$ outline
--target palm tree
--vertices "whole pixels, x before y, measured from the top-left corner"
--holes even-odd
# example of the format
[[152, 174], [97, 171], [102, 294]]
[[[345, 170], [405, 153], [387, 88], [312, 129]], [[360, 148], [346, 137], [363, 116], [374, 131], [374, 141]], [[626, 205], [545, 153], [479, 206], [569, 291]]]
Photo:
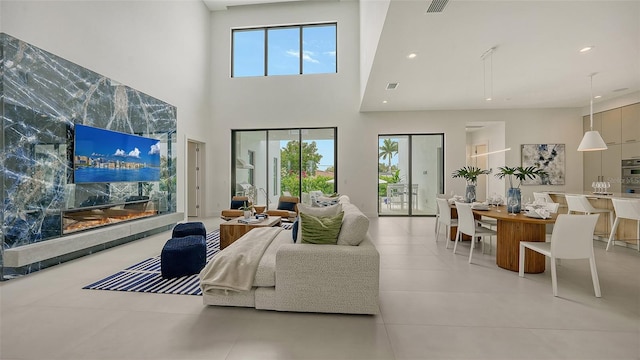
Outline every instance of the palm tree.
[[384, 139], [383, 145], [379, 147], [379, 158], [386, 159], [388, 160], [388, 170], [391, 169], [391, 161], [393, 156], [398, 153], [398, 142], [391, 139]]

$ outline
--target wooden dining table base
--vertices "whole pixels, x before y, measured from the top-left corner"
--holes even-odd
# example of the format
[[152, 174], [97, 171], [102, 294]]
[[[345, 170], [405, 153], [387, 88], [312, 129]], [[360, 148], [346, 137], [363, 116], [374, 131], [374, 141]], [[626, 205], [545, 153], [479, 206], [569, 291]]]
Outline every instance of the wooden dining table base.
[[[502, 268], [517, 272], [519, 269], [519, 245], [520, 241], [531, 241], [544, 242], [546, 235], [546, 228], [545, 224], [540, 224], [514, 221], [498, 220], [497, 225], [497, 237], [496, 264]], [[541, 273], [545, 271], [545, 266], [546, 256], [525, 248], [525, 273]]]

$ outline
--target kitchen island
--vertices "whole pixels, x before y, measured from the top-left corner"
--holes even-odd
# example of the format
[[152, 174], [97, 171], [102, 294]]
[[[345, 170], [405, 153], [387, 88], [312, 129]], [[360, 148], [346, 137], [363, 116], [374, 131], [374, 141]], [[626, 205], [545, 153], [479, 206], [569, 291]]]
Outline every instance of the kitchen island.
[[[611, 198], [628, 199], [635, 199], [640, 200], [640, 194], [634, 193], [611, 193], [607, 194], [587, 192], [557, 192], [549, 191], [548, 193], [554, 201], [561, 204], [559, 213], [567, 213], [568, 208], [566, 204], [565, 195], [586, 195], [593, 207], [614, 210], [613, 204]], [[637, 221], [626, 219], [621, 219], [617, 229], [615, 238], [616, 240], [615, 244], [635, 248], [638, 246]], [[611, 232], [611, 224], [608, 218], [608, 214], [601, 214], [598, 220], [595, 231], [594, 238], [606, 242]]]

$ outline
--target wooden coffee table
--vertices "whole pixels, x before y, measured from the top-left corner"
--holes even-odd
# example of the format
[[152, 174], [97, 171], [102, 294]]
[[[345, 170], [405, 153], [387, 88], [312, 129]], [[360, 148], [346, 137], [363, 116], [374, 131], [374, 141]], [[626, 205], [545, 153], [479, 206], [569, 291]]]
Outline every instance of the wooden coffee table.
[[270, 216], [257, 223], [245, 224], [238, 221], [244, 217], [236, 218], [220, 224], [220, 248], [221, 250], [228, 246], [251, 230], [258, 227], [273, 227], [281, 225], [281, 217], [277, 216]]

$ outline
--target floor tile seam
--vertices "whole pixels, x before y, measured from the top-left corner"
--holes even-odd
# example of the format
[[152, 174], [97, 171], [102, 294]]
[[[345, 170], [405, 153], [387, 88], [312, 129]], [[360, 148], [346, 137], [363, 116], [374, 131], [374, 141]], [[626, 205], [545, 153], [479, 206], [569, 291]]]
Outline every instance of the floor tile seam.
[[90, 304], [86, 304], [82, 306], [76, 304], [72, 305], [36, 305], [32, 304], [30, 305], [22, 305], [18, 307], [30, 309], [31, 310], [36, 309], [56, 309], [79, 310], [77, 309], [86, 310], [96, 310], [106, 312], [128, 314], [158, 314], [182, 316], [203, 316], [208, 317], [223, 318], [224, 316], [191, 312], [180, 312], [160, 311], [151, 309], [147, 310], [143, 309], [133, 309], [118, 307], [108, 308], [98, 304], [94, 305]]
[[407, 289], [401, 290], [387, 290], [381, 289], [380, 292], [393, 293], [417, 293], [440, 294], [458, 294], [456, 295], [464, 294], [487, 295], [511, 295], [536, 294], [538, 293], [533, 291], [529, 292], [509, 291], [485, 291], [487, 290], [479, 291], [472, 291], [466, 290], [454, 291], [418, 290], [420, 289], [412, 290]]
[[540, 327], [510, 326], [501, 326], [479, 325], [465, 325], [443, 324], [423, 324], [405, 323], [385, 322], [385, 328], [388, 326], [423, 327], [430, 327], [428, 328], [436, 327], [459, 328], [486, 329], [498, 329], [538, 331], [569, 331], [574, 332], [597, 333], [605, 333], [622, 334], [639, 335], [638, 331], [611, 330], [601, 329], [568, 328]]

